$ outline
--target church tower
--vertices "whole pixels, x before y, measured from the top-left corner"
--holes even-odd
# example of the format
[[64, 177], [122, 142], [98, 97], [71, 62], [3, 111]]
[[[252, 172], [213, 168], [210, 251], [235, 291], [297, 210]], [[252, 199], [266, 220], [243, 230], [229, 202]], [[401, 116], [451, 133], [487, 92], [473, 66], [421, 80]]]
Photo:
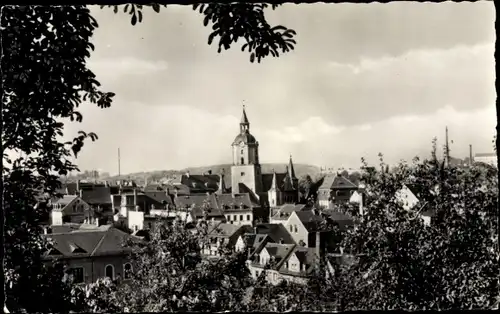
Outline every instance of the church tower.
[[259, 161], [258, 149], [259, 145], [254, 136], [250, 134], [250, 124], [244, 108], [243, 106], [242, 118], [240, 124], [240, 133], [235, 138], [232, 144], [233, 160], [233, 164], [231, 168], [232, 193], [243, 193], [246, 191], [240, 191], [240, 183], [241, 183], [251, 190], [258, 196], [261, 191], [262, 193], [262, 180], [261, 167]]

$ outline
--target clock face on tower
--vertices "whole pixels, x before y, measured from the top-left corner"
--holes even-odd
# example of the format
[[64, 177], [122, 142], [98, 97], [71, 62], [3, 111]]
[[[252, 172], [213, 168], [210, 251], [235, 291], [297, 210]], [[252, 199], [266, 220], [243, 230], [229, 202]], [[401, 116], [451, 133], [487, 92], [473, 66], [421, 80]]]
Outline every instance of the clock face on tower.
[[242, 147], [242, 149], [245, 145], [242, 141], [240, 145]]

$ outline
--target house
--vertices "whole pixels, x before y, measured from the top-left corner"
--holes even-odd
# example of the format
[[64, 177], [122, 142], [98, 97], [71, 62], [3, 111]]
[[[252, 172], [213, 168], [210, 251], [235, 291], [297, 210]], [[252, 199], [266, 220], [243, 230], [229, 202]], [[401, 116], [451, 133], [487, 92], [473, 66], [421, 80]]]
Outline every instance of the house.
[[273, 224], [279, 223], [284, 224], [288, 219], [292, 212], [306, 210], [310, 210], [311, 206], [304, 204], [285, 204], [281, 206], [276, 208], [271, 208], [271, 217], [269, 218], [269, 222]]
[[139, 241], [123, 231], [121, 231], [108, 225], [106, 226], [82, 228], [65, 232], [45, 234], [45, 236], [53, 242], [54, 246], [44, 257], [46, 261], [57, 260], [61, 261], [69, 268], [69, 273], [73, 278], [76, 283], [90, 283], [94, 282], [99, 278], [108, 277], [114, 280], [118, 278], [128, 279], [133, 271], [133, 265], [130, 259], [131, 248], [124, 247], [124, 243], [129, 239], [135, 241]]
[[319, 254], [317, 250], [313, 248], [306, 248], [293, 244], [287, 244], [267, 243], [260, 252], [254, 254], [247, 264], [253, 278], [257, 279], [266, 268], [266, 280], [272, 284], [277, 285], [283, 280], [296, 283], [303, 284], [307, 283], [308, 278], [315, 270], [318, 264], [318, 258]]
[[201, 244], [202, 250], [202, 254], [209, 256], [220, 256], [219, 249], [225, 247], [229, 249], [234, 250], [239, 236], [242, 234], [250, 231], [252, 227], [247, 225], [238, 225], [222, 223], [209, 223], [206, 242]]
[[404, 209], [407, 210], [415, 210], [417, 215], [423, 220], [425, 225], [430, 226], [432, 219], [436, 214], [434, 209], [429, 207], [428, 203], [424, 201], [424, 187], [417, 184], [403, 184], [402, 188], [396, 192], [395, 196], [397, 200], [401, 202]]
[[78, 196], [74, 195], [64, 195], [60, 198], [56, 198], [51, 201], [50, 204], [52, 208], [51, 213], [51, 225], [61, 225], [64, 223], [94, 223], [94, 219], [98, 217], [91, 206], [91, 205], [86, 202]]
[[267, 243], [296, 244], [293, 238], [286, 229], [283, 224], [276, 224], [262, 223], [254, 226], [252, 232], [247, 233], [240, 235], [236, 243], [235, 248], [238, 251], [242, 251], [246, 249], [250, 249], [250, 255], [253, 251], [257, 250], [262, 243]]
[[252, 198], [250, 193], [237, 193], [233, 194], [221, 194], [216, 196], [218, 205], [225, 217], [227, 222], [230, 224], [243, 225], [253, 225], [254, 221], [264, 218], [263, 215], [261, 206], [258, 199]]
[[348, 203], [352, 195], [358, 188], [357, 186], [339, 173], [337, 174], [328, 174], [322, 179], [322, 183], [318, 189], [318, 202], [320, 206], [325, 207], [329, 207], [331, 203]]

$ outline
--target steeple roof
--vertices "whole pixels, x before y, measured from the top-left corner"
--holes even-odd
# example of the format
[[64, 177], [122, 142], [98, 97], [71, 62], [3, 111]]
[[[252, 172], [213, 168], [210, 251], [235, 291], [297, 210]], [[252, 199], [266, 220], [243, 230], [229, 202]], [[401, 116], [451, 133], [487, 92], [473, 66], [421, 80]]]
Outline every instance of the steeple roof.
[[246, 114], [245, 107], [243, 104], [243, 108], [241, 120], [240, 124], [249, 124], [249, 121]]
[[276, 172], [275, 172], [273, 168], [273, 175], [270, 191], [280, 191], [280, 190], [277, 184]]
[[288, 168], [288, 172], [291, 179], [296, 179], [296, 177], [293, 164], [292, 159], [292, 155], [290, 154], [289, 164]]

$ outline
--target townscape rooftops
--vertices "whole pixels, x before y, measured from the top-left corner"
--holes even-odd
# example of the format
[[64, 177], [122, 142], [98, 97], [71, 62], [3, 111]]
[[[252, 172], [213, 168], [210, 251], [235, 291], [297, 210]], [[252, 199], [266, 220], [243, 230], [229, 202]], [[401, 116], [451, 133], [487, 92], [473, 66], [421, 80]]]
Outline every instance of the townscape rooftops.
[[476, 152], [475, 157], [491, 157], [496, 158], [497, 154], [496, 156], [496, 153], [477, 153]]
[[319, 189], [320, 190], [344, 189], [357, 189], [357, 185], [351, 182], [351, 181], [340, 174], [328, 174], [322, 179], [323, 181]]
[[319, 214], [314, 213], [311, 209], [307, 211], [300, 211], [294, 212], [307, 230], [309, 232], [319, 231], [320, 229], [320, 223], [324, 221], [324, 217], [323, 219]]
[[59, 204], [63, 206], [63, 207], [67, 205], [77, 198], [77, 196], [75, 195], [64, 195], [60, 198], [57, 198], [52, 201], [52, 204]]
[[48, 234], [47, 238], [54, 240], [54, 250], [48, 254], [50, 255], [63, 255], [64, 257], [81, 256], [91, 256], [123, 253], [125, 249], [123, 245], [126, 239], [130, 237], [127, 233], [111, 227], [106, 230], [99, 228], [86, 230], [82, 230], [62, 233], [56, 233]]
[[277, 224], [263, 223], [261, 224], [257, 224], [255, 227], [257, 234], [265, 234], [276, 243], [279, 243], [282, 239], [285, 244], [296, 244], [293, 238], [290, 234], [286, 229], [286, 227], [282, 224]]
[[219, 175], [215, 174], [198, 175], [194, 174], [185, 174], [181, 176], [180, 183], [192, 189], [211, 190], [216, 191], [219, 187], [219, 183], [220, 179]]
[[112, 204], [111, 203], [111, 192], [109, 187], [94, 187], [93, 189], [83, 190], [81, 190], [82, 195], [81, 196], [82, 199], [89, 204], [96, 205]]
[[207, 195], [205, 194], [190, 194], [192, 195], [178, 196], [174, 201], [175, 205], [179, 208], [195, 208], [197, 207], [202, 208], [206, 201], [210, 206], [212, 208], [218, 208], [217, 201], [214, 194]]

